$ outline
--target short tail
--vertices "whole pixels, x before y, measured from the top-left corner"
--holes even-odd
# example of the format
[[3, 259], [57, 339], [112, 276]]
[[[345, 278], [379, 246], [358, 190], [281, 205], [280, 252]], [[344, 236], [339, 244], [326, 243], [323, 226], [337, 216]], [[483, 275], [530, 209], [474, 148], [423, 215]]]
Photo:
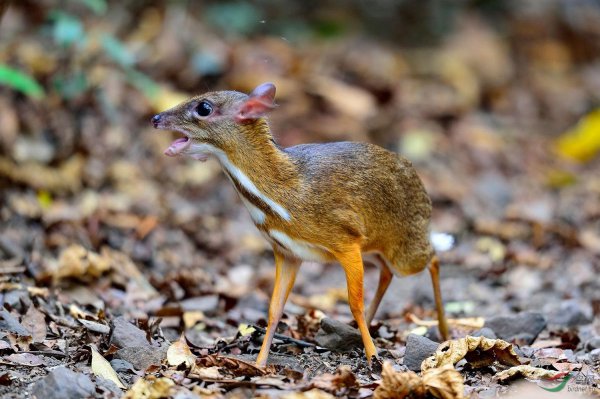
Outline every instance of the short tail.
[[432, 232], [430, 234], [430, 239], [433, 247], [436, 252], [442, 252], [447, 251], [454, 247], [455, 241], [454, 237], [451, 235], [446, 233]]

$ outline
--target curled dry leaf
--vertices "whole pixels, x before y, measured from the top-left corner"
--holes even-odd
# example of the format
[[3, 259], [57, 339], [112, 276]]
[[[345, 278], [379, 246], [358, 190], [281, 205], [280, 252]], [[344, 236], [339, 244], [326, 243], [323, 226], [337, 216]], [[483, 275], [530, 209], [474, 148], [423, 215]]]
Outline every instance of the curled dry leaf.
[[179, 340], [174, 343], [168, 348], [167, 353], [167, 360], [169, 365], [174, 366], [178, 366], [185, 363], [186, 368], [192, 367], [195, 363], [196, 358], [192, 353], [189, 347], [183, 334], [182, 334]]
[[387, 362], [383, 366], [382, 379], [381, 383], [374, 393], [374, 399], [399, 399], [408, 397], [415, 398], [425, 398], [431, 395], [437, 398], [444, 399], [460, 399], [464, 397], [464, 388], [463, 379], [459, 372], [451, 366], [436, 368], [425, 371], [421, 377], [412, 371], [402, 372], [395, 372], [391, 363]]
[[433, 355], [422, 362], [421, 367], [423, 371], [447, 365], [453, 365], [464, 358], [474, 367], [484, 367], [492, 364], [497, 361], [504, 365], [513, 366], [521, 365], [511, 343], [498, 339], [490, 339], [483, 337], [476, 337], [468, 336], [462, 339], [447, 341], [441, 344]]
[[220, 372], [218, 367], [214, 366], [210, 367], [200, 367], [196, 366], [191, 371], [190, 375], [196, 377], [205, 381], [217, 381], [225, 379]]
[[111, 268], [110, 260], [97, 253], [90, 251], [79, 245], [71, 245], [62, 251], [59, 257], [58, 265], [52, 272], [54, 280], [57, 281], [67, 277], [97, 277]]
[[30, 306], [21, 321], [21, 325], [31, 333], [32, 338], [33, 342], [43, 342], [46, 337], [46, 326], [45, 317], [43, 313], [38, 310], [33, 306]]
[[124, 389], [126, 388], [111, 365], [94, 347], [90, 345], [92, 356], [91, 366], [92, 370], [95, 375], [109, 380], [115, 383], [119, 388]]
[[273, 368], [268, 366], [264, 369], [259, 368], [253, 363], [244, 361], [240, 359], [230, 357], [215, 355], [209, 355], [198, 358], [197, 364], [202, 367], [211, 367], [215, 366], [220, 368], [221, 373], [236, 377], [239, 376], [253, 377], [267, 374], [273, 370]]
[[508, 381], [512, 379], [521, 377], [534, 380], [545, 379], [555, 379], [561, 376], [567, 374], [564, 372], [551, 370], [535, 367], [528, 365], [519, 365], [502, 371], [495, 374], [494, 379], [500, 382], [504, 382]]
[[463, 378], [460, 373], [450, 366], [443, 367], [432, 369], [423, 372], [422, 377], [423, 382], [426, 387], [428, 393], [437, 398], [446, 399], [459, 399], [464, 397], [464, 389]]
[[141, 378], [127, 391], [123, 397], [125, 399], [154, 399], [171, 397], [172, 390], [175, 384], [171, 379], [163, 377], [161, 378], [155, 378], [150, 375], [147, 379]]
[[83, 157], [76, 155], [70, 158], [57, 168], [47, 166], [34, 162], [29, 162], [17, 164], [5, 157], [0, 157], [0, 176], [6, 177], [10, 180], [38, 189], [43, 189], [52, 192], [62, 192], [69, 191], [74, 192], [80, 190], [84, 163]]
[[6, 360], [15, 364], [26, 366], [39, 366], [44, 364], [44, 361], [39, 357], [33, 354], [29, 353], [16, 353], [5, 357], [5, 361]]
[[190, 329], [196, 325], [198, 323], [204, 320], [205, 320], [205, 316], [203, 312], [201, 311], [185, 311], [182, 317], [184, 324], [186, 330]]
[[324, 391], [315, 388], [304, 392], [291, 392], [281, 396], [284, 399], [334, 399], [334, 396]]
[[325, 373], [314, 378], [312, 382], [312, 387], [322, 390], [334, 393], [342, 392], [346, 392], [351, 389], [358, 389], [359, 385], [355, 376], [350, 367], [346, 365], [343, 365], [338, 368], [334, 374]]
[[[485, 319], [481, 317], [472, 317], [470, 318], [464, 318], [456, 319], [448, 318], [447, 322], [449, 326], [462, 328], [473, 329], [479, 329], [483, 327], [485, 323]], [[430, 327], [438, 325], [438, 321], [430, 320], [423, 320], [419, 318], [415, 315], [410, 312], [407, 316], [410, 321], [420, 326]]]

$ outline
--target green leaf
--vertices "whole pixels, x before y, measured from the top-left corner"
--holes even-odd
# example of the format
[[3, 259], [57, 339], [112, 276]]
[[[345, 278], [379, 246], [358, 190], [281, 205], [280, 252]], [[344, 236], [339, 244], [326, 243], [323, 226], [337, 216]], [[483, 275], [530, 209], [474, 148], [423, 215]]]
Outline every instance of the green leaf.
[[140, 91], [148, 98], [153, 98], [157, 96], [160, 92], [160, 87], [153, 79], [139, 71], [132, 69], [128, 69], [126, 72], [126, 76], [129, 83], [130, 83]]
[[53, 84], [56, 89], [61, 95], [64, 99], [72, 99], [77, 97], [84, 93], [88, 89], [89, 85], [85, 73], [81, 72], [75, 72], [69, 75], [57, 76], [53, 79]]
[[101, 41], [102, 46], [107, 55], [114, 61], [124, 67], [132, 66], [135, 62], [135, 58], [131, 52], [124, 46], [122, 42], [113, 36], [107, 34], [102, 36]]
[[78, 43], [81, 43], [85, 41], [86, 37], [82, 22], [77, 18], [69, 14], [58, 11], [52, 12], [50, 17], [54, 19], [53, 32], [53, 37], [56, 43], [60, 45], [67, 46]]
[[0, 83], [27, 95], [33, 98], [42, 98], [45, 94], [43, 89], [34, 78], [18, 70], [9, 67], [5, 65], [0, 64]]
[[230, 3], [219, 3], [209, 6], [205, 14], [206, 20], [222, 29], [226, 32], [234, 31], [241, 34], [248, 34], [256, 30], [259, 25], [262, 18], [258, 9], [254, 6], [245, 2], [234, 2]]
[[79, 0], [79, 1], [93, 11], [95, 14], [100, 15], [105, 13], [107, 9], [107, 4], [105, 0]]

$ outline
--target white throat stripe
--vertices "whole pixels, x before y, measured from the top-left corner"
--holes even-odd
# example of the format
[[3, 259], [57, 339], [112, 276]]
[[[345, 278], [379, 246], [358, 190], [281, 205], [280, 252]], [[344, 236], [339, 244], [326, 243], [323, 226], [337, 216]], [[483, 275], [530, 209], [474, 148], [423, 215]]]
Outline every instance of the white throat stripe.
[[[229, 172], [228, 174], [250, 193], [254, 195], [261, 200], [275, 213], [283, 219], [287, 221], [291, 221], [291, 216], [286, 209], [262, 193], [248, 177], [228, 159], [227, 155], [223, 151], [208, 144], [199, 144], [193, 143], [185, 153], [189, 155], [198, 154], [210, 154], [216, 156], [223, 168], [224, 168]], [[250, 216], [259, 216], [257, 219], [261, 220], [260, 216], [256, 214]], [[257, 220], [255, 222], [259, 223]]]

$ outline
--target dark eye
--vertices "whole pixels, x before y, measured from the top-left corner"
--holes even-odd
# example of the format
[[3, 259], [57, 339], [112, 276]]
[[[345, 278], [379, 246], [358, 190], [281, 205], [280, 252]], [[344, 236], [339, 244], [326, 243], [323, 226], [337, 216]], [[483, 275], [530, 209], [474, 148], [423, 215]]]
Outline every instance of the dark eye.
[[213, 107], [209, 102], [205, 101], [201, 101], [198, 105], [196, 109], [197, 114], [202, 117], [205, 117], [211, 114], [213, 110]]

